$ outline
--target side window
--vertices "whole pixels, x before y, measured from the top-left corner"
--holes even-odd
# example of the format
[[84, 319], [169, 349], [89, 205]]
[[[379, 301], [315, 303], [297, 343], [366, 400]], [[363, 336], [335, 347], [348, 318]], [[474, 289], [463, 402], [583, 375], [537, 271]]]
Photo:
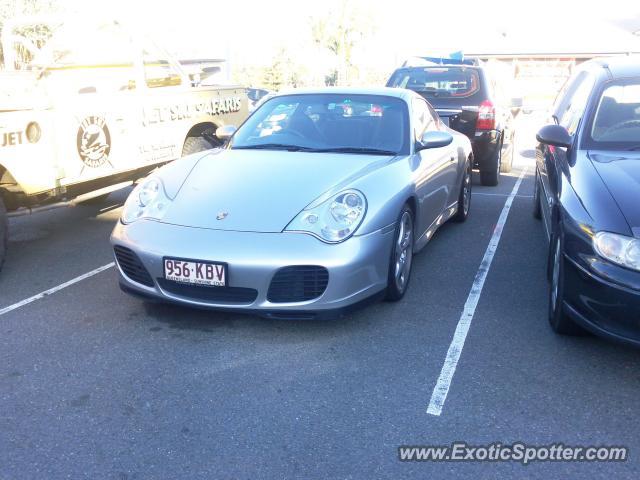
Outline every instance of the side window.
[[574, 135], [585, 111], [591, 92], [594, 86], [594, 78], [590, 75], [586, 74], [579, 81], [567, 102], [563, 104], [561, 110], [557, 113], [559, 124], [566, 128], [570, 135]]
[[413, 99], [413, 120], [415, 137], [416, 141], [420, 140], [426, 131], [437, 130], [437, 125], [434, 117], [431, 113], [429, 106], [426, 101], [418, 99]]
[[176, 86], [181, 84], [181, 74], [171, 64], [162, 51], [147, 41], [143, 49], [144, 74], [147, 86], [151, 88], [171, 86]]

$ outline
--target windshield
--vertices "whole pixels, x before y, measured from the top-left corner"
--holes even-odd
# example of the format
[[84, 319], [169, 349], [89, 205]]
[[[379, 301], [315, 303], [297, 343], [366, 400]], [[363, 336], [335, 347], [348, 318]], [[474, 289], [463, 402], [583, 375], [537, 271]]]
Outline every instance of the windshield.
[[406, 88], [420, 93], [429, 97], [455, 97], [462, 98], [471, 96], [479, 91], [480, 87], [480, 82], [478, 73], [475, 69], [462, 67], [422, 67], [418, 68], [404, 69], [396, 71], [386, 86], [400, 88]]
[[238, 149], [245, 148], [282, 149], [312, 151], [320, 151], [324, 150], [348, 153], [395, 154], [409, 152], [408, 113], [406, 103], [399, 98], [373, 95], [317, 94], [295, 94], [271, 98], [262, 104], [234, 135], [231, 148]]
[[604, 89], [597, 107], [590, 133], [593, 148], [621, 150], [632, 149], [640, 149], [640, 78], [612, 84]]

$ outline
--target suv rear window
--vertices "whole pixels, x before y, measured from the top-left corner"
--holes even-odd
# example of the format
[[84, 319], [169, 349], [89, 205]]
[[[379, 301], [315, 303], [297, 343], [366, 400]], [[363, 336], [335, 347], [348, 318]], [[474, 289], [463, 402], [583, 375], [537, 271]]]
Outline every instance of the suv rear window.
[[422, 68], [403, 69], [396, 71], [388, 82], [387, 87], [406, 88], [417, 92], [428, 97], [447, 97], [462, 98], [471, 96], [480, 90], [480, 81], [478, 73], [475, 69], [460, 67], [420, 67]]

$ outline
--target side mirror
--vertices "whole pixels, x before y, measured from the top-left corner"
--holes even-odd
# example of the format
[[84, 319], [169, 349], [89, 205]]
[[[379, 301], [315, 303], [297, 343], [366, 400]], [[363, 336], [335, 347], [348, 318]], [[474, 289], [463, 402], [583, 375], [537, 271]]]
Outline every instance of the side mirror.
[[235, 126], [231, 125], [227, 125], [216, 129], [216, 130], [215, 134], [218, 139], [222, 141], [226, 141], [230, 139], [236, 131], [237, 130]]
[[514, 118], [519, 114], [522, 109], [523, 105], [523, 98], [521, 97], [513, 97], [510, 103], [510, 107], [511, 113]]
[[539, 130], [536, 136], [537, 141], [543, 144], [559, 147], [569, 148], [572, 144], [573, 141], [567, 130], [563, 126], [552, 124], [543, 127]]
[[429, 131], [425, 132], [421, 140], [417, 145], [416, 150], [417, 151], [428, 149], [444, 147], [450, 145], [453, 141], [453, 137], [450, 133], [443, 131]]

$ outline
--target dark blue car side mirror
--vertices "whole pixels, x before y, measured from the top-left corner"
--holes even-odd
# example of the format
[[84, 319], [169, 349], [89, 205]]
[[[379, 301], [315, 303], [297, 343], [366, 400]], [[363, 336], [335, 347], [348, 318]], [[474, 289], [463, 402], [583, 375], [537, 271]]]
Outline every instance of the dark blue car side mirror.
[[569, 148], [572, 144], [573, 140], [571, 136], [565, 128], [559, 125], [551, 124], [543, 127], [539, 130], [536, 136], [537, 141], [543, 144], [559, 147]]

